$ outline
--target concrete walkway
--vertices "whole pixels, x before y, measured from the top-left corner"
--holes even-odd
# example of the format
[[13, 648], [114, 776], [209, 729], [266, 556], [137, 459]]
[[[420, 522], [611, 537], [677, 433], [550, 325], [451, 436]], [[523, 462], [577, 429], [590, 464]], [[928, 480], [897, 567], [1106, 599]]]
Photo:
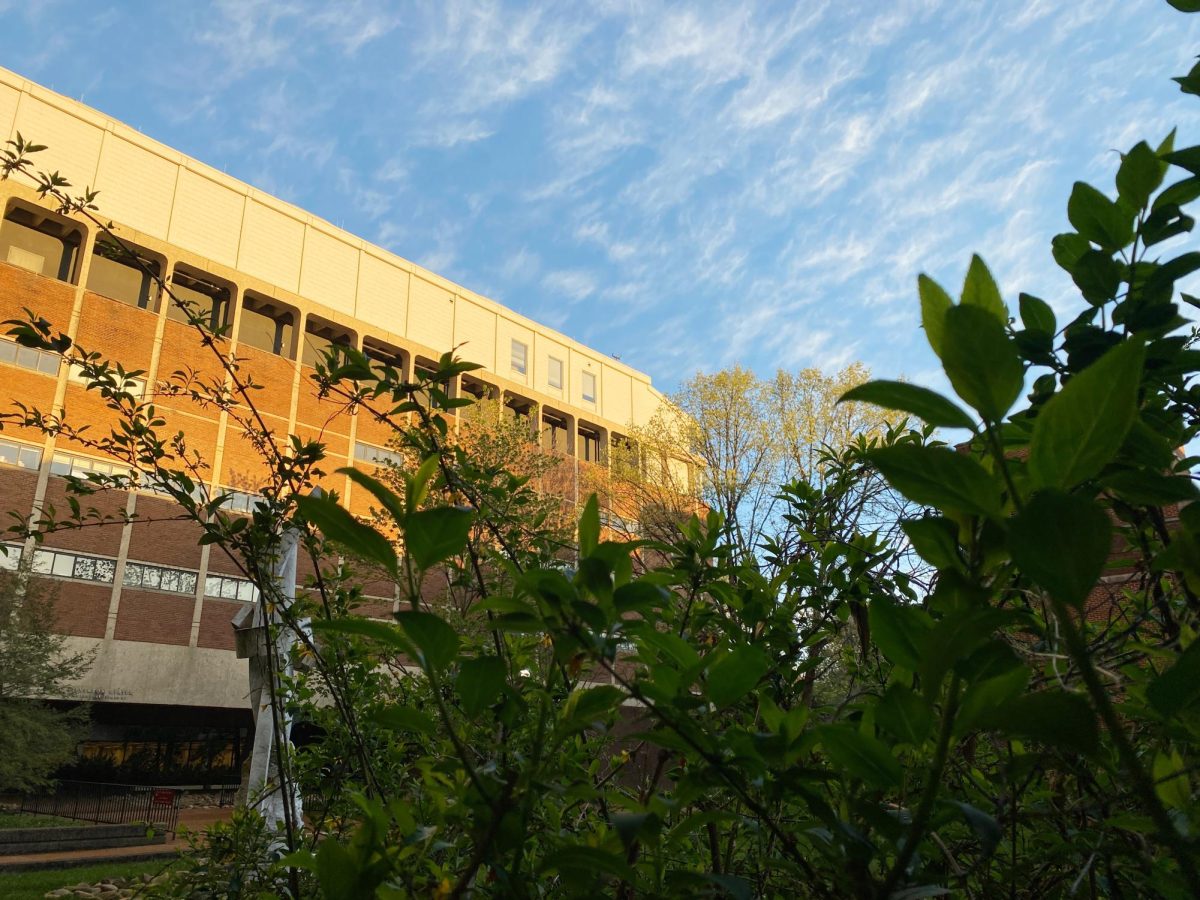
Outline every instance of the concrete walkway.
[[120, 847], [9, 855], [0, 857], [0, 872], [39, 868], [61, 868], [107, 861], [120, 862], [159, 858], [173, 858], [186, 843], [182, 836], [181, 831], [201, 831], [213, 823], [227, 821], [231, 818], [233, 810], [229, 807], [219, 808], [181, 809], [176, 835], [163, 843], [131, 847]]

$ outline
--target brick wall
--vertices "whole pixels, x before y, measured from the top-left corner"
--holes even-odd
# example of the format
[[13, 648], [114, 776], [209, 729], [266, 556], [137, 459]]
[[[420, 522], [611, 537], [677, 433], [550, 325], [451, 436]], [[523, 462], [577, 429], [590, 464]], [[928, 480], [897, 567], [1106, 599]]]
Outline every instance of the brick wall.
[[191, 596], [127, 589], [122, 592], [116, 623], [115, 638], [121, 640], [182, 645], [188, 646], [195, 601]]

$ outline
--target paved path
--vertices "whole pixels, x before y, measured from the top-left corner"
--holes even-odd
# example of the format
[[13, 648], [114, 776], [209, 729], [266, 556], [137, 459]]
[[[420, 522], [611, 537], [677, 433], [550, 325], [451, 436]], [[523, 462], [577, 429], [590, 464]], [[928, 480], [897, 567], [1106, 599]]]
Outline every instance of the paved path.
[[[147, 858], [174, 856], [177, 850], [187, 844], [178, 831], [174, 838], [163, 843], [129, 847], [100, 848], [0, 856], [0, 873], [7, 869], [27, 868], [44, 866], [50, 868], [87, 864], [106, 861], [125, 861]], [[232, 815], [232, 807], [214, 808], [184, 809], [180, 811], [178, 829], [182, 830], [199, 831], [216, 822], [229, 820]]]

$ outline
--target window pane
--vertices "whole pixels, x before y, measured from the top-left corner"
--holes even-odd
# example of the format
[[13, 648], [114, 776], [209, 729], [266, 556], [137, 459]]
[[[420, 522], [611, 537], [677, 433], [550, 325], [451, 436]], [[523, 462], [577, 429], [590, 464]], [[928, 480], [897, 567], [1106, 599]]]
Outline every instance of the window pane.
[[136, 587], [141, 585], [142, 567], [136, 564], [131, 563], [127, 563], [124, 571], [123, 582], [124, 586]]
[[51, 568], [51, 573], [57, 576], [64, 577], [71, 577], [73, 568], [73, 557], [67, 554], [54, 554], [54, 559]]
[[557, 388], [561, 388], [563, 384], [563, 372], [561, 360], [552, 357], [549, 358], [548, 373], [548, 382], [551, 387]]
[[51, 473], [57, 475], [64, 476], [70, 474], [72, 469], [72, 462], [69, 456], [56, 453], [53, 458], [51, 468]]
[[514, 339], [512, 342], [512, 358], [511, 362], [513, 370], [522, 374], [526, 373], [527, 348], [524, 343]]
[[40, 468], [41, 456], [41, 451], [34, 448], [21, 448], [19, 455], [19, 465], [29, 469], [36, 469]]
[[85, 557], [74, 557], [73, 577], [86, 580], [101, 580], [97, 577], [96, 560]]
[[220, 596], [226, 599], [237, 599], [238, 582], [234, 579], [222, 579], [221, 591]]
[[116, 566], [116, 562], [113, 560], [98, 559], [94, 561], [95, 567], [95, 580], [111, 583], [114, 579]]
[[143, 587], [156, 589], [161, 586], [161, 578], [163, 574], [163, 570], [152, 566], [144, 566], [142, 573], [142, 583]]
[[250, 581], [245, 581], [239, 584], [238, 591], [238, 599], [243, 601], [250, 602], [254, 601], [254, 586]]
[[198, 576], [195, 573], [179, 572], [178, 592], [188, 594], [195, 594], [196, 590]]
[[34, 370], [38, 369], [39, 359], [40, 355], [37, 350], [28, 347], [18, 346], [16, 356], [17, 365]]
[[177, 570], [163, 569], [161, 572], [161, 578], [160, 585], [162, 590], [166, 591], [179, 592], [181, 589], [181, 577], [182, 573]]
[[220, 577], [207, 576], [205, 580], [205, 595], [212, 597], [219, 597], [221, 581]]
[[12, 364], [15, 363], [18, 348], [15, 342], [5, 339], [0, 340], [0, 362]]
[[18, 465], [19, 451], [16, 445], [6, 442], [0, 442], [0, 463], [11, 465]]
[[53, 565], [55, 554], [49, 551], [41, 550], [36, 550], [34, 556], [32, 567], [33, 572], [39, 574], [49, 574]]
[[596, 398], [596, 379], [594, 373], [584, 372], [582, 378], [582, 395], [584, 400], [590, 402], [594, 402]]
[[8, 545], [0, 551], [0, 570], [14, 570], [18, 568], [20, 557], [20, 548], [14, 546]]

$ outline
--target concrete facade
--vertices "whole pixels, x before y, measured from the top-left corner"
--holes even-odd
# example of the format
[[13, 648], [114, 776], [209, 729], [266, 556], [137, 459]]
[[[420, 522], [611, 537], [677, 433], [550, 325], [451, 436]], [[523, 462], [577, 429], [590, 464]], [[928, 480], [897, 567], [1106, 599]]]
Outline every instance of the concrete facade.
[[[114, 221], [114, 231], [174, 282], [224, 298], [233, 351], [263, 389], [255, 400], [278, 433], [320, 437], [329, 449], [328, 471], [345, 464], [371, 469], [371, 453], [383, 452], [390, 432], [365, 416], [338, 415], [314, 393], [309, 362], [330, 337], [395, 357], [409, 375], [451, 349], [486, 366], [470, 383], [566, 427], [561, 465], [578, 479], [584, 448], [603, 447], [635, 425], [647, 424], [663, 402], [648, 376], [298, 209], [172, 150], [97, 112], [0, 68], [0, 133], [8, 140], [20, 134], [49, 148], [33, 157], [37, 166], [99, 190], [100, 215]], [[157, 522], [57, 532], [31, 553], [38, 573], [59, 585], [59, 628], [76, 648], [96, 648], [96, 664], [66, 699], [230, 710], [247, 708], [246, 663], [235, 659], [231, 618], [252, 598], [231, 559], [197, 541], [198, 529], [187, 521], [171, 521], [173, 506], [149, 491], [94, 497], [100, 512], [128, 512]], [[0, 319], [22, 319], [32, 309], [85, 348], [144, 372], [147, 390], [182, 368], [212, 373], [216, 364], [190, 327], [174, 319], [167, 303], [97, 251], [98, 231], [83, 220], [64, 219], [40, 202], [28, 184], [0, 181]], [[8, 424], [0, 433], [0, 512], [63, 509], [67, 502], [62, 476], [112, 465], [94, 452]], [[95, 394], [87, 392], [55, 361], [0, 338], [0, 403], [10, 412], [14, 400], [105, 429], [111, 417]], [[209, 488], [253, 493], [262, 475], [256, 454], [223, 416], [179, 398], [158, 402], [168, 433], [178, 429], [211, 466]], [[353, 511], [366, 512], [367, 501], [345, 477], [329, 479]], [[452, 395], [469, 389], [455, 380]]]

